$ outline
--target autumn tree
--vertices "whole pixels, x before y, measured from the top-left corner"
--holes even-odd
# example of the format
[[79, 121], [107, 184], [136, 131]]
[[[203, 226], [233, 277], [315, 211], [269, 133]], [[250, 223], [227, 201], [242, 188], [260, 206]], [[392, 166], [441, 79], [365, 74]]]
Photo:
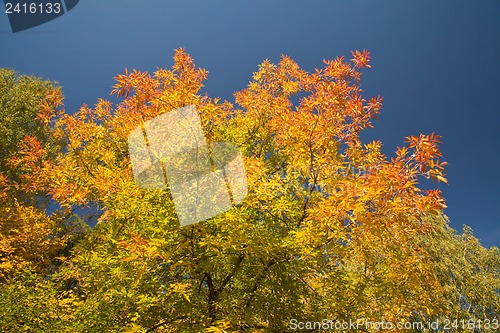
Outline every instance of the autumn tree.
[[42, 119], [38, 116], [44, 103], [49, 104], [58, 101], [48, 98], [48, 94], [54, 93], [57, 89], [53, 83], [49, 81], [45, 81], [33, 76], [19, 75], [14, 70], [4, 68], [0, 70], [0, 150], [1, 154], [0, 163], [0, 170], [4, 172], [13, 170], [7, 167], [7, 161], [20, 150], [26, 135], [36, 137], [38, 141], [45, 142], [47, 139], [47, 129], [44, 125]]
[[26, 267], [40, 271], [50, 269], [53, 257], [64, 245], [61, 219], [56, 217], [56, 208], [51, 209], [54, 215], [48, 214], [50, 199], [45, 186], [49, 179], [45, 177], [45, 167], [54, 161], [55, 156], [63, 148], [63, 139], [56, 137], [53, 133], [54, 120], [62, 110], [59, 109], [62, 99], [60, 89], [53, 83], [31, 76], [20, 75], [9, 69], [0, 69], [0, 216], [0, 281], [12, 276], [16, 270]]
[[[439, 189], [424, 191], [418, 187], [423, 178], [446, 183], [443, 158], [439, 149], [440, 137], [436, 134], [409, 136], [391, 159], [382, 154], [380, 141], [362, 143], [358, 133], [371, 126], [382, 106], [381, 97], [363, 98], [360, 83], [362, 69], [370, 67], [368, 51], [353, 52], [351, 61], [342, 57], [324, 62], [324, 66], [310, 74], [285, 55], [277, 65], [267, 60], [259, 66], [247, 88], [235, 94], [235, 104], [200, 93], [208, 71], [196, 67], [182, 48], [175, 53], [173, 69], [159, 69], [152, 74], [134, 70], [117, 76], [113, 94], [124, 99], [117, 105], [101, 99], [92, 107], [85, 105], [74, 115], [59, 115], [44, 123], [54, 139], [66, 145], [47, 163], [36, 153], [15, 154], [9, 165], [25, 165], [31, 158], [40, 168], [27, 174], [26, 183], [43, 189], [62, 212], [75, 212], [86, 207], [99, 216], [97, 226], [87, 229], [50, 278], [29, 274], [3, 286], [2, 305], [25, 318], [21, 323], [10, 316], [0, 317], [0, 326], [8, 331], [28, 327], [31, 331], [102, 332], [292, 332], [291, 320], [306, 322], [365, 320], [394, 322], [423, 322], [443, 318], [497, 320], [500, 313], [500, 256], [497, 248], [484, 249], [467, 228], [461, 236], [451, 229], [442, 211], [446, 206]], [[228, 141], [240, 147], [245, 161], [249, 193], [242, 203], [215, 218], [181, 228], [169, 190], [142, 189], [134, 181], [126, 140], [133, 129], [161, 114], [192, 104], [199, 111], [206, 141]], [[13, 302], [25, 294], [39, 307], [28, 313]]]
[[[35, 331], [61, 331], [51, 324], [56, 322], [57, 314], [50, 311], [60, 307], [64, 308], [65, 301], [60, 298], [64, 288], [49, 281], [51, 274], [56, 271], [62, 262], [60, 259], [70, 252], [68, 246], [75, 234], [68, 214], [62, 211], [51, 198], [47, 184], [50, 180], [45, 170], [54, 163], [57, 155], [61, 153], [64, 146], [64, 139], [54, 132], [55, 121], [61, 113], [62, 97], [60, 89], [57, 84], [31, 76], [21, 75], [10, 69], [0, 69], [0, 257], [0, 330], [6, 332]], [[59, 327], [64, 328], [58, 318]], [[72, 316], [69, 312], [66, 319]]]

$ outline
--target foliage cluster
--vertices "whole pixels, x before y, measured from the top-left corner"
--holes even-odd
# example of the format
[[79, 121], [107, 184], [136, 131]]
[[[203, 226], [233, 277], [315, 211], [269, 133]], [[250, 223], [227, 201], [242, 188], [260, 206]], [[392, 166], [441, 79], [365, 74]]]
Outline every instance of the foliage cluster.
[[[362, 69], [370, 66], [368, 51], [353, 52], [353, 59], [336, 58], [310, 74], [285, 55], [277, 65], [267, 60], [259, 66], [247, 88], [235, 94], [235, 104], [200, 93], [208, 71], [196, 67], [190, 56], [181, 49], [176, 51], [172, 69], [159, 69], [152, 74], [134, 70], [117, 76], [113, 92], [123, 100], [117, 105], [101, 99], [92, 107], [85, 105], [73, 115], [63, 112], [61, 91], [55, 85], [6, 70], [0, 72], [0, 295], [0, 331], [12, 332], [289, 332], [291, 318], [300, 321], [347, 321], [362, 318], [373, 321], [410, 322], [448, 318], [492, 320], [500, 316], [500, 255], [497, 248], [483, 248], [467, 226], [461, 235], [450, 228], [442, 211], [446, 206], [439, 190], [421, 191], [419, 181], [426, 178], [447, 183], [437, 134], [409, 137], [391, 159], [382, 154], [380, 141], [362, 143], [358, 133], [371, 126], [383, 103], [380, 97], [364, 99], [360, 83]], [[180, 228], [169, 191], [140, 189], [134, 181], [127, 149], [127, 137], [134, 128], [164, 112], [193, 104], [199, 111], [207, 141], [229, 141], [239, 146], [244, 154], [250, 194], [239, 206], [210, 220]]]

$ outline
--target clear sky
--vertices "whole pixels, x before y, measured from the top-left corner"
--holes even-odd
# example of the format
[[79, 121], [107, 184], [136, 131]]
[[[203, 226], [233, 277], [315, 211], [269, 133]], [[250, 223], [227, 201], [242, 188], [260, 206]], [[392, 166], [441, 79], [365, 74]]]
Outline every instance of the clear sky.
[[442, 150], [448, 163], [447, 170], [449, 185], [440, 185], [449, 206], [445, 211], [455, 229], [460, 229], [464, 223], [472, 226], [477, 236], [485, 246], [500, 245], [500, 138], [500, 0], [422, 0], [418, 1], [352, 0], [211, 0], [82, 0], [75, 8], [61, 17], [45, 24], [19, 33], [12, 34], [6, 14], [0, 12], [0, 67], [10, 67], [24, 74], [34, 74], [60, 83], [63, 87], [67, 111], [71, 113], [84, 103], [93, 105], [99, 97], [108, 98], [115, 74], [122, 73], [125, 67], [153, 71], [158, 67], [171, 67], [174, 48], [185, 47], [197, 63], [211, 72], [205, 88], [211, 97], [221, 97], [234, 102], [232, 93], [245, 87], [260, 62], [267, 58], [277, 63], [281, 54], [289, 55], [307, 70], [322, 66], [322, 60], [344, 55], [349, 58], [351, 49], [368, 49], [372, 54], [372, 69], [366, 70], [362, 82], [366, 97], [379, 94], [384, 97], [384, 108], [374, 127], [363, 136], [365, 140], [380, 139], [384, 144], [384, 151], [390, 158], [397, 147], [403, 145], [404, 136], [435, 132], [443, 136]]

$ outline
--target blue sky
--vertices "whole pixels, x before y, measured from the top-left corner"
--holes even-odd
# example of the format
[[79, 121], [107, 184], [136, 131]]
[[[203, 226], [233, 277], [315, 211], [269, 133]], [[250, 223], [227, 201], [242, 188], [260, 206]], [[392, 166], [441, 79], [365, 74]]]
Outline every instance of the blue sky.
[[379, 94], [384, 97], [384, 108], [373, 129], [364, 134], [365, 140], [380, 139], [384, 144], [384, 152], [390, 157], [406, 136], [434, 132], [443, 136], [442, 150], [448, 163], [447, 170], [450, 185], [440, 185], [449, 207], [445, 212], [450, 217], [452, 227], [460, 230], [463, 223], [472, 226], [476, 235], [485, 246], [500, 245], [500, 174], [498, 170], [500, 147], [500, 0], [389, 1], [327, 0], [256, 0], [252, 1], [232, 0], [144, 0], [82, 0], [75, 8], [60, 18], [29, 30], [12, 34], [6, 14], [0, 13], [0, 67], [10, 67], [24, 74], [32, 74], [57, 81], [63, 86], [67, 111], [73, 112], [84, 103], [93, 105], [99, 97], [108, 98], [115, 74], [122, 73], [125, 67], [153, 71], [158, 67], [171, 67], [174, 48], [184, 47], [195, 59], [197, 64], [210, 72], [205, 90], [213, 97], [217, 96], [233, 101], [232, 93], [245, 87], [260, 62], [267, 58], [277, 62], [281, 54], [289, 55], [307, 70], [322, 66], [322, 60], [344, 55], [349, 57], [352, 49], [368, 49], [372, 54], [372, 69], [365, 71], [362, 83], [366, 97]]

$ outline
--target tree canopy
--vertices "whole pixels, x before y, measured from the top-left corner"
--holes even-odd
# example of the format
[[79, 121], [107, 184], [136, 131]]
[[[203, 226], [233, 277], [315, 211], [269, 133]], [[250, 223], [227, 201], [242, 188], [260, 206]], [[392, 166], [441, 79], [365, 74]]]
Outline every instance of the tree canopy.
[[[94, 106], [83, 105], [74, 115], [63, 112], [61, 91], [52, 84], [3, 70], [0, 94], [2, 135], [10, 138], [0, 146], [6, 153], [0, 171], [0, 308], [0, 329], [6, 332], [267, 332], [318, 331], [318, 327], [299, 327], [298, 323], [352, 322], [425, 323], [425, 327], [387, 328], [386, 332], [432, 332], [427, 323], [457, 319], [458, 324], [449, 328], [451, 332], [496, 332], [500, 313], [500, 254], [497, 248], [482, 247], [467, 226], [460, 235], [451, 229], [442, 209], [447, 207], [439, 189], [422, 191], [419, 184], [425, 178], [446, 184], [445, 163], [439, 148], [440, 136], [434, 133], [408, 137], [391, 159], [383, 154], [381, 141], [363, 143], [358, 134], [371, 126], [382, 106], [381, 97], [364, 98], [361, 86], [361, 71], [371, 66], [368, 51], [353, 51], [351, 61], [342, 57], [324, 61], [324, 66], [309, 73], [285, 55], [277, 65], [268, 60], [260, 64], [247, 88], [235, 93], [234, 104], [201, 93], [208, 71], [197, 67], [183, 48], [175, 52], [173, 68], [148, 73], [135, 70], [118, 74], [112, 93], [122, 100], [117, 106], [101, 98]], [[139, 188], [134, 179], [127, 144], [130, 131], [158, 115], [189, 105], [196, 106], [207, 141], [228, 141], [241, 148], [247, 174], [248, 196], [229, 211], [208, 220], [181, 228], [169, 190]], [[382, 330], [365, 325], [348, 331], [378, 332]]]

